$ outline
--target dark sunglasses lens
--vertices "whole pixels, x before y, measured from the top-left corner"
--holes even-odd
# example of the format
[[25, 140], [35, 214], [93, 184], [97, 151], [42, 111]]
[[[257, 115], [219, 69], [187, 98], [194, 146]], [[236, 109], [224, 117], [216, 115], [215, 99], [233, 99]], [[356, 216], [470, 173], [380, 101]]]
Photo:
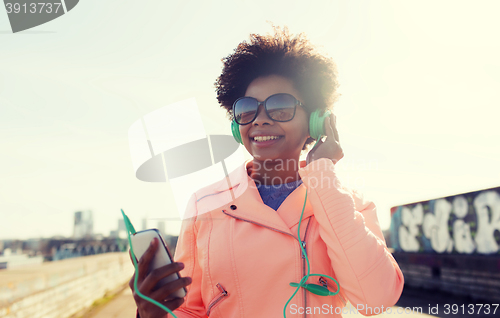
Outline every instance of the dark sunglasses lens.
[[286, 94], [279, 94], [270, 97], [267, 101], [266, 104], [267, 111], [271, 119], [278, 121], [287, 121], [291, 120], [294, 116], [295, 112], [296, 100], [293, 96]]
[[234, 107], [234, 115], [235, 119], [238, 124], [245, 124], [249, 123], [254, 120], [258, 107], [258, 101], [252, 98], [242, 98], [235, 102]]

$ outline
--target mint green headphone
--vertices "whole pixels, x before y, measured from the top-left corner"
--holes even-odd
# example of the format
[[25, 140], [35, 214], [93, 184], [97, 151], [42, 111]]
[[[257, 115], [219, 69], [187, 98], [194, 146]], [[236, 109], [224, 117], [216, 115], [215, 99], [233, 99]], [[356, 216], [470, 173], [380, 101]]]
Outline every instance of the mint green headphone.
[[[310, 114], [309, 127], [309, 133], [312, 138], [318, 140], [321, 136], [325, 135], [324, 122], [325, 118], [331, 114], [330, 110], [326, 110], [322, 116], [320, 116], [320, 110], [317, 110]], [[243, 144], [241, 136], [239, 129], [239, 126], [234, 119], [231, 123], [231, 128], [233, 136], [238, 143]]]

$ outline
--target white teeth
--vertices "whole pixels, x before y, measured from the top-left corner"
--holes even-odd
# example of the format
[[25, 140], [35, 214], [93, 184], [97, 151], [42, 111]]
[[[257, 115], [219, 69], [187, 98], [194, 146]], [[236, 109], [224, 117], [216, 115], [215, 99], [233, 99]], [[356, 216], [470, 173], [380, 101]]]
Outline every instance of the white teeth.
[[266, 141], [270, 140], [279, 139], [279, 136], [257, 136], [253, 138], [254, 141], [263, 142], [261, 141]]

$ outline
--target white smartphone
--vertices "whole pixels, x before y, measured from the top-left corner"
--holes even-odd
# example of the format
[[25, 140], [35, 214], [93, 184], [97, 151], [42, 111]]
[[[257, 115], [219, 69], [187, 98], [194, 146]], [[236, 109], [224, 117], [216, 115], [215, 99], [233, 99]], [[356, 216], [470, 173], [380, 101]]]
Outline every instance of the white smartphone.
[[[139, 260], [149, 247], [153, 238], [157, 238], [159, 242], [158, 249], [152, 261], [149, 271], [150, 271], [169, 264], [173, 262], [173, 259], [160, 233], [157, 229], [147, 229], [149, 230], [140, 231], [132, 235], [131, 238], [132, 245], [136, 259]], [[159, 281], [155, 288], [162, 286], [167, 283], [180, 278], [180, 276], [177, 272], [166, 277]], [[173, 293], [174, 296], [181, 298], [185, 297], [187, 292], [185, 288], [182, 288]]]

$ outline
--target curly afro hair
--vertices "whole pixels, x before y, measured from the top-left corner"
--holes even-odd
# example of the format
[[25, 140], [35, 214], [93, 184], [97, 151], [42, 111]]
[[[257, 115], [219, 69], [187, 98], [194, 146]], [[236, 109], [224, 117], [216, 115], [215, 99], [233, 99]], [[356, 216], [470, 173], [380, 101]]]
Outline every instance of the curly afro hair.
[[[274, 26], [274, 35], [266, 35], [250, 34], [250, 42], [242, 41], [233, 53], [223, 59], [223, 69], [215, 84], [219, 104], [226, 109], [229, 118], [233, 120], [232, 107], [235, 100], [244, 95], [249, 84], [256, 78], [269, 75], [279, 75], [290, 79], [302, 97], [304, 106], [309, 115], [317, 109], [324, 110], [331, 109], [338, 96], [337, 68], [331, 59], [318, 53], [303, 34], [299, 34], [293, 37], [290, 35], [287, 26], [282, 29]], [[304, 146], [303, 151], [315, 140], [309, 137]]]

